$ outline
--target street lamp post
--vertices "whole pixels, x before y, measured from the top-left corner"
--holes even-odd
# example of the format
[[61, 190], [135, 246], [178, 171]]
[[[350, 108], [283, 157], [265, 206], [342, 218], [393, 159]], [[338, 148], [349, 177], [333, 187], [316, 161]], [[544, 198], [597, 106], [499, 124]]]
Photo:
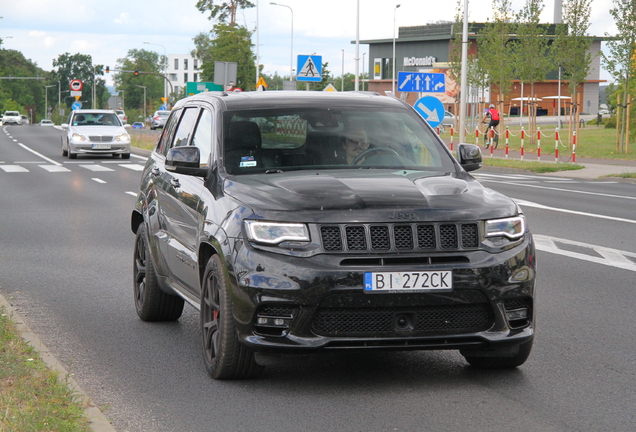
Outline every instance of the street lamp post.
[[47, 119], [49, 118], [48, 113], [48, 88], [53, 87], [55, 87], [55, 85], [49, 85], [45, 86], [45, 119]]
[[396, 13], [397, 10], [400, 6], [400, 4], [397, 4], [394, 9], [393, 38], [393, 56], [392, 67], [393, 65], [392, 72], [392, 92], [394, 97], [396, 92], [395, 87], [395, 76], [396, 68], [395, 64], [396, 56], [396, 33], [395, 35]]
[[164, 104], [167, 103], [168, 96], [167, 95], [167, 86], [166, 82], [167, 76], [167, 64], [168, 60], [166, 48], [162, 45], [157, 43], [143, 42], [145, 44], [155, 45], [160, 46], [163, 48], [164, 52], [164, 61], [162, 65], [163, 72], [165, 77], [164, 82]]
[[364, 83], [365, 65], [365, 59], [366, 53], [363, 53], [362, 56], [362, 91], [366, 90], [365, 89]]
[[341, 88], [342, 93], [344, 90], [344, 49], [341, 49], [342, 53], [342, 71]]
[[139, 85], [135, 85], [138, 87], [143, 88], [144, 93], [143, 106], [143, 111], [144, 115], [143, 120], [145, 124], [146, 120], [146, 86]]
[[286, 5], [280, 4], [274, 2], [270, 2], [271, 5], [275, 5], [288, 8], [290, 10], [291, 14], [291, 44], [290, 63], [290, 81], [293, 81], [293, 11], [291, 7]]

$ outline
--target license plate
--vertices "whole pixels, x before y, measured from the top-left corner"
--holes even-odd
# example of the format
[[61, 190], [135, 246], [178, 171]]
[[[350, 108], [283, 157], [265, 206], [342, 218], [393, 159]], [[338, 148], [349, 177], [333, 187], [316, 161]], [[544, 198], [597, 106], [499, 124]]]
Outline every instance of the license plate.
[[92, 144], [92, 149], [109, 149], [111, 148], [110, 144]]
[[426, 271], [424, 272], [370, 272], [364, 274], [364, 290], [366, 293], [387, 292], [411, 292], [434, 291], [448, 291], [452, 290], [452, 271]]

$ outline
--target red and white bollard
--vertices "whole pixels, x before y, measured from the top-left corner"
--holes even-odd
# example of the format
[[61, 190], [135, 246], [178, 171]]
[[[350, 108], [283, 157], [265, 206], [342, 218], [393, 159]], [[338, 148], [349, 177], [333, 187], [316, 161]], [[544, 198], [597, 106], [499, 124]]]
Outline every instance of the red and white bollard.
[[574, 130], [573, 135], [573, 140], [572, 159], [572, 163], [575, 163], [576, 161], [576, 133]]
[[453, 145], [454, 133], [454, 129], [452, 126], [450, 129], [450, 144], [449, 142], [450, 147], [450, 151], [453, 151]]
[[509, 130], [507, 126], [506, 128], [506, 137], [505, 154], [505, 158], [508, 159], [509, 153]]
[[475, 137], [476, 141], [475, 144], [478, 145], [479, 145], [479, 131], [478, 127], [476, 127], [475, 132]]
[[523, 161], [524, 157], [524, 146], [525, 132], [523, 127], [522, 126], [521, 133], [521, 139], [520, 152], [521, 156], [520, 160]]
[[540, 161], [541, 159], [541, 146], [540, 148], [541, 142], [541, 132], [539, 127], [537, 133], [538, 138], [537, 149], [537, 160]]
[[559, 133], [558, 128], [556, 128], [555, 133], [555, 163], [558, 163], [559, 153]]

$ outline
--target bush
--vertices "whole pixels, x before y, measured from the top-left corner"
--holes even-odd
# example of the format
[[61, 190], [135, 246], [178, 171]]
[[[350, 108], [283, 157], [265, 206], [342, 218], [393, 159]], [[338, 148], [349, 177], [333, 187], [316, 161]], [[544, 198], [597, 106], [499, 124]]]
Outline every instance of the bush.
[[611, 117], [603, 119], [603, 123], [606, 129], [615, 129], [616, 127], [616, 116], [611, 116]]

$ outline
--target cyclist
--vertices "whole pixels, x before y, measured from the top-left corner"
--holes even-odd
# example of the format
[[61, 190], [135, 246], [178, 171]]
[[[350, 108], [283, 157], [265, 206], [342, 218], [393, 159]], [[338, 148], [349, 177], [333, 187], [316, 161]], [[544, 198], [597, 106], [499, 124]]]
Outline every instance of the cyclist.
[[[498, 142], [498, 135], [496, 129], [500, 121], [500, 115], [499, 111], [495, 108], [494, 104], [490, 104], [488, 109], [485, 114], [483, 119], [481, 123], [488, 123], [488, 127], [486, 132], [485, 139], [486, 142], [486, 138], [490, 132], [491, 128], [495, 130], [495, 135], [493, 139], [496, 149]], [[488, 148], [491, 143], [488, 140], [485, 147]], [[490, 121], [486, 122], [486, 119]]]

